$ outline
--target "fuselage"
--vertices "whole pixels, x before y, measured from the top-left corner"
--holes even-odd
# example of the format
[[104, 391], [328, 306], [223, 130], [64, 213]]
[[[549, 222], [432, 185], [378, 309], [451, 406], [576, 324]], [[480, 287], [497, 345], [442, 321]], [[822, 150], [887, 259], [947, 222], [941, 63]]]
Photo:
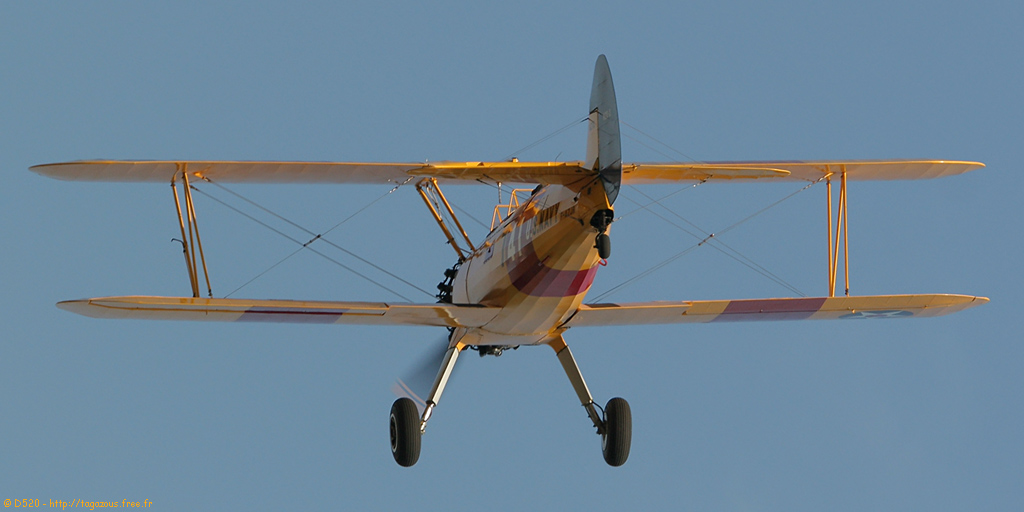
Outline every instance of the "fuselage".
[[469, 333], [469, 345], [519, 345], [545, 342], [577, 310], [594, 280], [601, 259], [594, 243], [599, 230], [590, 223], [596, 212], [611, 211], [605, 191], [599, 182], [595, 181], [583, 186], [546, 185], [536, 189], [528, 200], [488, 234], [484, 242], [461, 266], [453, 284], [452, 302], [499, 307], [503, 310], [486, 325]]

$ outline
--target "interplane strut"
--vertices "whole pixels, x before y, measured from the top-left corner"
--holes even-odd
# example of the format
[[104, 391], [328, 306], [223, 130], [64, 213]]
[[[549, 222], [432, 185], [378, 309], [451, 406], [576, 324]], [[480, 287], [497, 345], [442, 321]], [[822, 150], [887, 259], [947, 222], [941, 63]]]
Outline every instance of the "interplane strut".
[[[200, 297], [198, 273], [198, 267], [200, 262], [202, 267], [209, 297], [213, 297], [208, 270], [203, 249], [189, 181], [188, 163], [182, 163], [178, 165], [179, 172], [172, 176], [171, 182], [182, 238], [181, 242], [183, 247], [190, 284], [194, 297]], [[176, 177], [181, 176], [186, 214], [183, 219], [181, 203], [177, 190]], [[197, 264], [196, 255], [198, 251], [199, 261]], [[187, 219], [187, 230], [186, 225], [185, 219]]]

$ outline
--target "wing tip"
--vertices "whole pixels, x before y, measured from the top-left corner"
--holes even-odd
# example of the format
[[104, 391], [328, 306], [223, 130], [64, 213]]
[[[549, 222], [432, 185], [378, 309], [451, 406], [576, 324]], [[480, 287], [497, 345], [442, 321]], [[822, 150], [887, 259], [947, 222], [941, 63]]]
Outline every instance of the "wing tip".
[[38, 164], [29, 167], [29, 171], [45, 177], [67, 181], [69, 178], [60, 174], [57, 170], [64, 163], [48, 163], [44, 164]]
[[102, 318], [97, 313], [96, 309], [89, 299], [77, 299], [75, 300], [67, 300], [56, 303], [55, 306], [60, 309], [84, 316], [96, 318]]

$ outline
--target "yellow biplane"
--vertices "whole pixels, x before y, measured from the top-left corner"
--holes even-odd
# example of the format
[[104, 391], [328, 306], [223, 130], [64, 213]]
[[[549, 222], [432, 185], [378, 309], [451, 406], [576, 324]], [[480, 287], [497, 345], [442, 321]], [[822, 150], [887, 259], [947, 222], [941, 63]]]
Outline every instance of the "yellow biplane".
[[[401, 466], [412, 466], [419, 458], [421, 439], [461, 352], [469, 347], [494, 356], [509, 348], [541, 344], [552, 347], [602, 441], [603, 458], [612, 466], [624, 465], [630, 450], [632, 417], [627, 401], [613, 397], [603, 408], [595, 403], [563, 335], [572, 327], [775, 320], [928, 317], [952, 313], [987, 302], [987, 297], [942, 294], [850, 296], [848, 264], [845, 295], [836, 296], [841, 242], [846, 251], [847, 181], [941, 178], [984, 167], [982, 163], [945, 160], [673, 163], [621, 163], [618, 115], [610, 70], [603, 54], [596, 62], [591, 93], [586, 158], [580, 162], [347, 163], [213, 161], [81, 161], [33, 166], [33, 172], [63, 180], [171, 183], [174, 192], [193, 297], [119, 296], [59, 302], [60, 308], [91, 317], [176, 320], [441, 326], [449, 330], [447, 349], [430, 391], [421, 399], [411, 390], [393, 403], [390, 416], [390, 440], [394, 458]], [[459, 259], [445, 274], [436, 303], [394, 303], [227, 299], [200, 296], [200, 273], [208, 280], [189, 184], [200, 180], [213, 183], [287, 183], [402, 184], [413, 181]], [[826, 182], [828, 198], [829, 294], [821, 297], [583, 304], [602, 261], [610, 256], [609, 229], [614, 219], [613, 205], [623, 184], [675, 183], [690, 180], [744, 180]], [[521, 183], [536, 186], [522, 203], [505, 205], [506, 211], [495, 217], [491, 231], [481, 243], [473, 244], [441, 191], [440, 184], [475, 183]], [[838, 209], [833, 230], [832, 183], [839, 187]], [[183, 185], [183, 214], [177, 184]]]

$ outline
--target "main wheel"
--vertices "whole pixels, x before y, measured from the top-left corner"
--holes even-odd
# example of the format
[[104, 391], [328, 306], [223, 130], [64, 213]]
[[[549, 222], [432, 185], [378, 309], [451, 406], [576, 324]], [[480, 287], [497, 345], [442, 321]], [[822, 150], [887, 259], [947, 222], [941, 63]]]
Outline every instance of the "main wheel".
[[393, 457], [398, 464], [405, 467], [411, 467], [417, 462], [420, 453], [421, 441], [420, 420], [418, 410], [414, 401], [409, 398], [400, 398], [393, 403], [390, 415], [390, 440]]
[[631, 442], [631, 412], [628, 403], [625, 399], [616, 397], [609, 400], [604, 410], [604, 431], [602, 435], [602, 450], [605, 461], [612, 466], [622, 466], [626, 461], [629, 454]]

